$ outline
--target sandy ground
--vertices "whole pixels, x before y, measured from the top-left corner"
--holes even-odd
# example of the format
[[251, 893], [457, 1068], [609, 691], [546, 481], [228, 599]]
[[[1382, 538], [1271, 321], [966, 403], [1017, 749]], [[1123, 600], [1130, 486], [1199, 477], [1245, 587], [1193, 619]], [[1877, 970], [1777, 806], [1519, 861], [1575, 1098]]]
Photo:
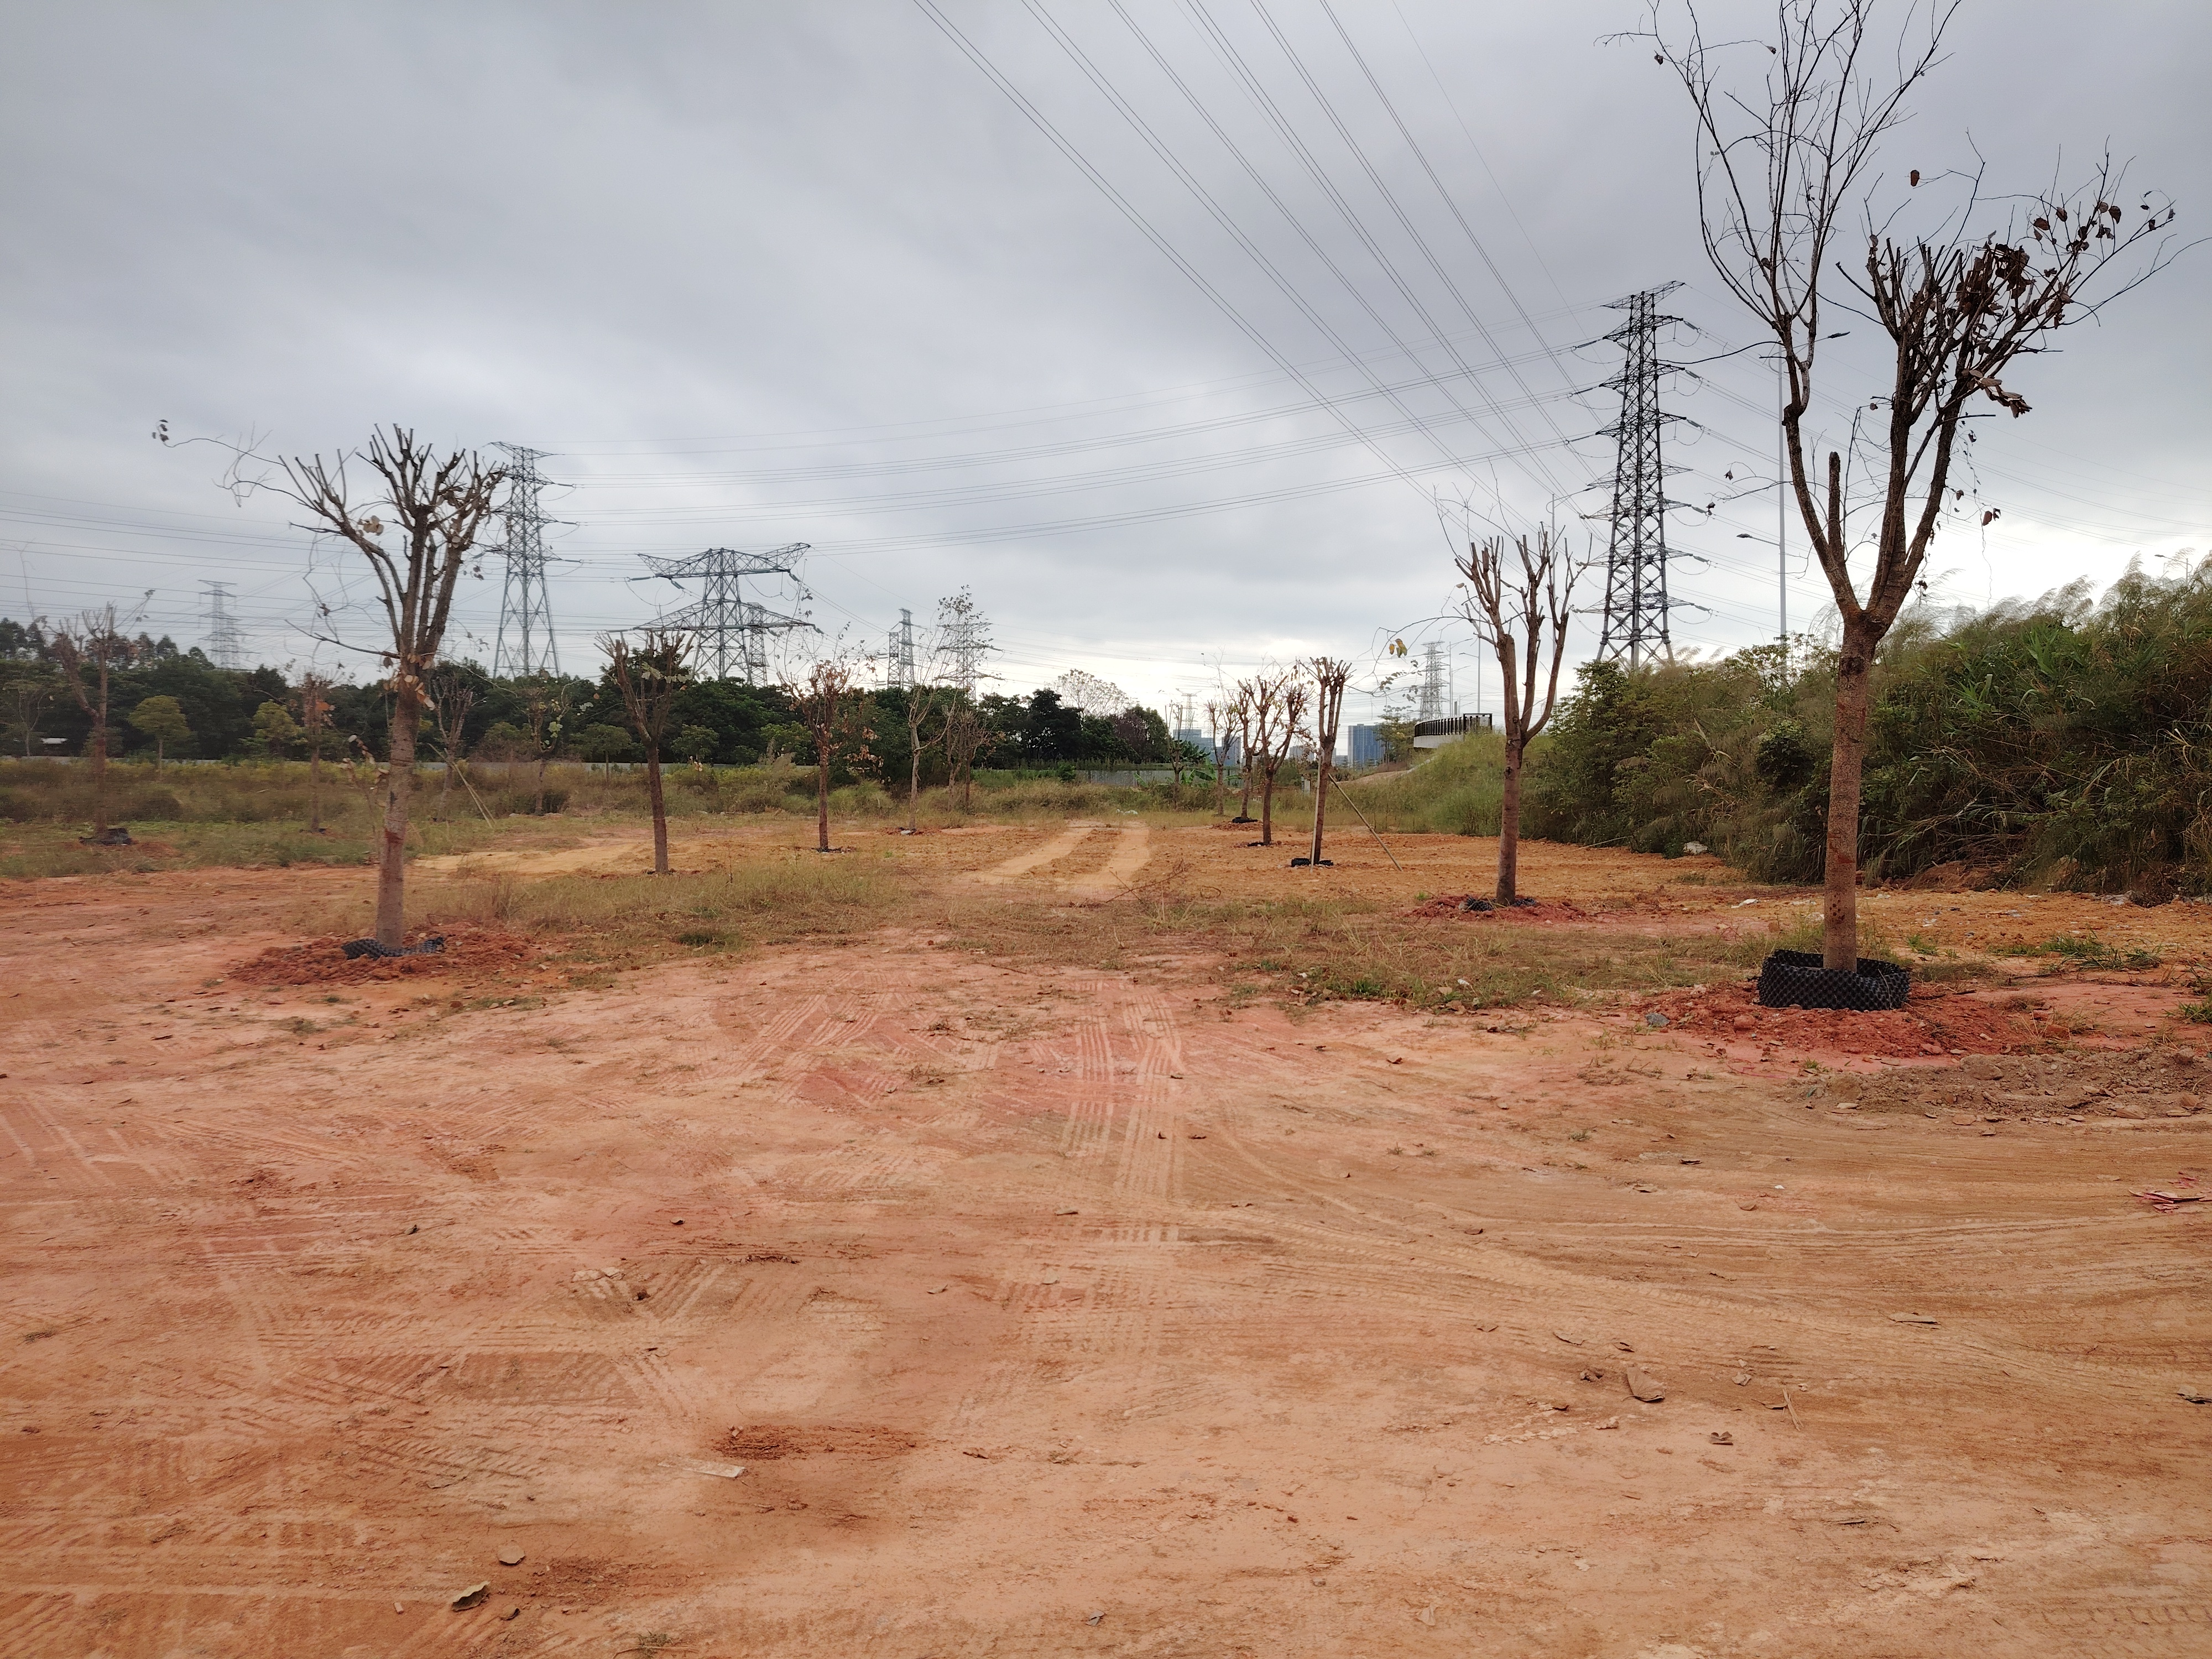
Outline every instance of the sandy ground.
[[[2155, 1209], [2136, 1190], [2201, 1191], [2212, 1119], [1846, 1109], [1794, 1054], [1751, 1035], [1649, 1029], [1624, 1012], [1430, 1018], [1367, 1005], [1230, 1009], [1204, 975], [1007, 966], [899, 929], [863, 943], [626, 971], [611, 988], [489, 1006], [424, 981], [261, 990], [231, 977], [318, 895], [354, 890], [360, 873], [284, 871], [16, 884], [0, 951], [0, 1196], [8, 1220], [0, 1360], [0, 1655], [2192, 1655], [2212, 1651], [2212, 1312], [2203, 1295], [2212, 1203]], [[1279, 890], [1288, 852], [1128, 821], [894, 839], [851, 831], [948, 886], [1088, 903], [1132, 890]], [[1807, 896], [1735, 885], [1719, 867], [1545, 848], [1530, 857], [1544, 890], [1736, 928]], [[2123, 913], [2082, 898], [1870, 895], [1931, 938], [2103, 931], [2200, 960], [2212, 932], [2191, 906]], [[2172, 973], [2069, 979], [2066, 994], [2106, 1010], [2095, 1060], [2107, 1072], [2203, 1048]], [[1481, 890], [1486, 844], [1435, 837], [1397, 848], [1403, 873], [1347, 838], [1337, 867], [1305, 878], [1376, 896]], [[789, 827], [679, 846], [679, 865], [785, 854]], [[1965, 1083], [1966, 1062], [1940, 1055], [1898, 1077]], [[554, 868], [632, 868], [596, 842]]]

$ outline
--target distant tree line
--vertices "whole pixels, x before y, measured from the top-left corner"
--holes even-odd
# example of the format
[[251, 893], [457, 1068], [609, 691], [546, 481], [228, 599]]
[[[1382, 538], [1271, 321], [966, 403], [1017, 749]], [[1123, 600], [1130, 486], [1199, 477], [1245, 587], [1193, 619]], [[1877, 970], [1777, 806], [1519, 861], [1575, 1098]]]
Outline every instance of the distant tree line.
[[[305, 757], [312, 742], [328, 757], [362, 750], [380, 759], [385, 755], [392, 698], [382, 684], [332, 684], [323, 690], [326, 724], [311, 738], [300, 678], [268, 666], [240, 671], [216, 667], [200, 649], [139, 634], [114, 678], [111, 751], [118, 757], [234, 761]], [[447, 663], [438, 670], [438, 687], [463, 714], [454, 731], [458, 753], [484, 761], [533, 759], [543, 750], [556, 757], [603, 763], [635, 761], [642, 754], [614, 676], [494, 678], [473, 663]], [[957, 691], [938, 695], [972, 708], [983, 730], [982, 766], [1010, 769], [1202, 764], [1203, 752], [1176, 740], [1158, 712], [1134, 706], [1115, 716], [1086, 715], [1047, 689], [1023, 697], [989, 694], [971, 703]], [[749, 766], [778, 755], [805, 766], [814, 760], [808, 732], [782, 688], [705, 678], [686, 684], [673, 701], [665, 753], [684, 763]], [[67, 693], [49, 631], [40, 623], [0, 619], [0, 744], [9, 755], [79, 755], [89, 735], [90, 719]], [[861, 771], [902, 784], [910, 774], [904, 690], [894, 688], [865, 693], [864, 723], [871, 732]], [[947, 781], [943, 750], [924, 747], [921, 777], [926, 787]], [[441, 738], [426, 738], [426, 757], [443, 759]], [[852, 781], [853, 765], [840, 761], [836, 781]]]

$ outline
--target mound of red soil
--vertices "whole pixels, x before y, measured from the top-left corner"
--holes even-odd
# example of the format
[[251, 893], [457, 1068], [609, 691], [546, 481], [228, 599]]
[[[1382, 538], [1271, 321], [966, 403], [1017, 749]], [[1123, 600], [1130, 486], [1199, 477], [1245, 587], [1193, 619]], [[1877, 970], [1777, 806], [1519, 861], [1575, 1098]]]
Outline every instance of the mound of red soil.
[[445, 949], [432, 954], [388, 958], [346, 959], [338, 938], [322, 939], [295, 946], [273, 948], [234, 970], [231, 977], [243, 983], [267, 985], [299, 985], [360, 982], [425, 977], [481, 976], [533, 962], [544, 953], [542, 942], [497, 930], [460, 927], [444, 930]]
[[1474, 921], [1503, 918], [1540, 922], [1553, 922], [1589, 920], [1589, 913], [1570, 900], [1538, 900], [1506, 908], [1470, 911], [1462, 908], [1465, 900], [1471, 897], [1488, 901], [1488, 895], [1440, 895], [1419, 903], [1404, 914], [1412, 916], [1429, 918], [1461, 918]]
[[2024, 1012], [1976, 996], [1915, 988], [1905, 1009], [1869, 1012], [1759, 1006], [1752, 981], [1664, 994], [1640, 1003], [1635, 1018], [1655, 1011], [1666, 1016], [1671, 1030], [1802, 1050], [1820, 1049], [1887, 1058], [2027, 1052], [2049, 1047], [2056, 1036]]

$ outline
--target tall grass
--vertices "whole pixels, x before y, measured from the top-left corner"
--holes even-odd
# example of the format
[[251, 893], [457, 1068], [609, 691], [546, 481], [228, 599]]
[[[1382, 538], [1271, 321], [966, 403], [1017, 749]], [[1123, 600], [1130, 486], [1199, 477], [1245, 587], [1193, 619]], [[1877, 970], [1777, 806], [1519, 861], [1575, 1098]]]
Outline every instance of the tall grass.
[[[1503, 787], [1503, 741], [1496, 733], [1476, 732], [1428, 752], [1430, 757], [1407, 771], [1349, 781], [1346, 786], [1361, 810], [1379, 830], [1495, 836], [1500, 827]], [[1333, 804], [1332, 817], [1341, 810]]]

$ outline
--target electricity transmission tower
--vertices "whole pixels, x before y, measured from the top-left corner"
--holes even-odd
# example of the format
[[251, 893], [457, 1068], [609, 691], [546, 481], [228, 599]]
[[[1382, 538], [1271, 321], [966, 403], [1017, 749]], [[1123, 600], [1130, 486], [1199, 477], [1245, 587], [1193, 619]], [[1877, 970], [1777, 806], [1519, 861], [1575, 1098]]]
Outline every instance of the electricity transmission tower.
[[767, 635], [814, 626], [805, 617], [775, 612], [742, 596], [741, 579], [796, 574], [798, 556], [808, 550], [808, 544], [795, 544], [766, 552], [752, 553], [718, 547], [686, 558], [644, 557], [654, 574], [676, 584], [696, 580], [703, 585], [700, 600], [659, 620], [660, 625], [691, 630], [701, 641], [702, 660], [713, 662], [715, 678], [757, 685], [768, 683]]
[[901, 608], [899, 626], [891, 630], [889, 640], [888, 680], [892, 687], [912, 691], [916, 683], [916, 665], [913, 621], [910, 609]]
[[545, 482], [536, 465], [546, 453], [508, 442], [493, 445], [508, 456], [507, 492], [502, 514], [505, 574], [492, 672], [497, 678], [558, 672], [557, 652], [546, 587], [546, 558], [542, 532], [550, 520], [540, 509], [540, 494]]
[[1451, 711], [1448, 706], [1448, 688], [1443, 649], [1441, 642], [1431, 641], [1425, 644], [1421, 677], [1418, 689], [1415, 718], [1418, 722], [1444, 719]]
[[1637, 293], [1609, 307], [1627, 312], [1627, 321], [1605, 337], [1623, 346], [1626, 359], [1621, 374], [1605, 384], [1621, 393], [1621, 412], [1617, 424], [1604, 430], [1617, 440], [1603, 630], [1596, 654], [1600, 660], [1625, 659], [1632, 671], [1648, 659], [1671, 659], [1666, 566], [1665, 498], [1661, 433], [1667, 418], [1659, 407], [1657, 383], [1664, 365], [1657, 356], [1656, 333], [1660, 325], [1680, 320], [1657, 313], [1657, 302], [1680, 284], [1674, 283]]
[[946, 680], [972, 697], [981, 678], [981, 660], [994, 647], [988, 635], [988, 620], [977, 610], [969, 590], [963, 588], [959, 593], [939, 600], [939, 647], [949, 666]]
[[231, 597], [228, 584], [204, 580], [201, 584], [206, 594], [206, 651], [210, 662], [218, 668], [237, 670], [244, 667], [242, 635], [228, 606]]

